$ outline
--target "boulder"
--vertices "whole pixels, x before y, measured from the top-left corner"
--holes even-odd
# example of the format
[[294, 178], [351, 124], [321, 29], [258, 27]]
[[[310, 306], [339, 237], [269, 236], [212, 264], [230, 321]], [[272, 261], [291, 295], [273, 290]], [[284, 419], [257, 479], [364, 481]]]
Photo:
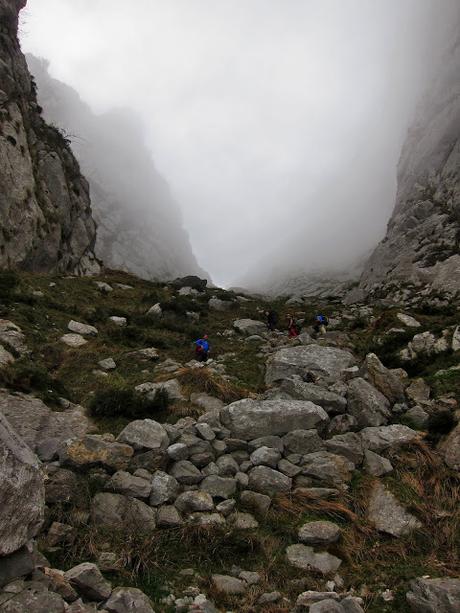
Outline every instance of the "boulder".
[[91, 600], [99, 601], [106, 600], [110, 595], [112, 590], [110, 582], [106, 581], [96, 565], [91, 563], [86, 562], [74, 567], [65, 573], [65, 579], [69, 582], [71, 586], [75, 588], [80, 595]]
[[177, 480], [172, 476], [162, 471], [156, 471], [151, 482], [151, 492], [149, 502], [150, 506], [159, 506], [169, 502], [173, 502], [179, 494], [180, 490], [180, 486]]
[[105, 486], [107, 490], [127, 496], [138, 498], [148, 498], [151, 492], [152, 486], [148, 480], [131, 474], [124, 471], [118, 471], [110, 479]]
[[325, 446], [328, 452], [343, 456], [355, 465], [360, 465], [363, 460], [363, 452], [362, 439], [358, 434], [349, 432], [347, 433], [334, 436], [330, 439], [325, 441]]
[[455, 352], [460, 351], [460, 326], [457, 326], [454, 331], [453, 333], [451, 345], [452, 351]]
[[191, 402], [196, 405], [208, 412], [216, 411], [222, 408], [224, 404], [220, 399], [216, 398], [205, 393], [193, 393], [190, 397]]
[[167, 432], [161, 424], [151, 419], [145, 419], [143, 420], [136, 420], [127, 425], [117, 437], [117, 441], [121, 443], [125, 443], [131, 446], [136, 450], [153, 450], [161, 453], [165, 451], [169, 444], [169, 438]]
[[[29, 544], [21, 548], [8, 555], [2, 556], [0, 558], [0, 588], [8, 584], [13, 581], [31, 574], [35, 567], [34, 557]], [[1, 593], [0, 591], [0, 607], [1, 605]], [[2, 544], [3, 551], [6, 547]]]
[[391, 463], [388, 459], [381, 456], [369, 450], [366, 450], [364, 456], [364, 467], [367, 473], [373, 476], [379, 477], [389, 473], [393, 471], [393, 467]]
[[323, 407], [327, 413], [343, 413], [346, 411], [347, 401], [345, 397], [331, 391], [319, 385], [304, 382], [300, 377], [296, 376], [283, 380], [281, 385], [281, 389], [294, 399], [310, 401], [319, 406]]
[[171, 505], [164, 505], [159, 507], [157, 515], [157, 524], [159, 528], [176, 528], [182, 526], [184, 522], [175, 506]]
[[176, 508], [182, 513], [187, 514], [197, 512], [208, 512], [214, 510], [214, 504], [211, 496], [208, 492], [202, 491], [186, 491], [179, 495], [176, 500], [175, 503]]
[[430, 397], [431, 392], [430, 388], [422, 378], [417, 378], [412, 381], [406, 390], [407, 397], [415, 403], [423, 403], [428, 401]]
[[250, 460], [254, 466], [262, 465], [269, 466], [276, 469], [278, 463], [281, 458], [281, 453], [276, 449], [271, 448], [263, 446], [254, 451], [250, 456]]
[[136, 530], [142, 532], [152, 532], [155, 528], [155, 511], [150, 507], [139, 500], [118, 494], [106, 493], [99, 493], [94, 496], [91, 506], [91, 518], [93, 525], [100, 526], [111, 529]]
[[177, 379], [172, 379], [163, 382], [153, 383], [149, 382], [136, 386], [135, 390], [148, 396], [146, 397], [154, 401], [157, 392], [161, 391], [166, 393], [169, 400], [174, 401], [172, 402], [186, 400], [182, 393], [181, 387]]
[[249, 508], [256, 511], [261, 514], [265, 514], [268, 510], [271, 504], [271, 498], [268, 496], [255, 491], [246, 490], [241, 493], [240, 498], [241, 504], [245, 507]]
[[76, 348], [80, 347], [84, 345], [88, 342], [84, 337], [78, 334], [70, 333], [62, 336], [60, 339], [63, 343], [72, 348]]
[[203, 480], [203, 476], [199, 469], [195, 467], [192, 463], [186, 460], [185, 460], [175, 462], [171, 468], [169, 472], [180, 484], [187, 485], [193, 485], [198, 483]]
[[363, 444], [363, 449], [369, 449], [374, 452], [379, 453], [388, 449], [394, 449], [413, 442], [420, 439], [420, 434], [414, 430], [406, 426], [397, 424], [385, 426], [364, 428], [360, 433]]
[[101, 465], [114, 470], [125, 470], [128, 466], [133, 455], [133, 449], [131, 446], [117, 442], [110, 441], [99, 435], [88, 435], [79, 439], [69, 440], [65, 442], [59, 451], [59, 459], [62, 464], [78, 468], [84, 467], [88, 468], [97, 465]]
[[304, 430], [298, 429], [290, 432], [283, 437], [284, 446], [287, 452], [291, 453], [304, 455], [318, 451], [324, 448], [324, 442], [319, 436], [316, 430]]
[[327, 380], [336, 380], [340, 379], [342, 371], [354, 365], [356, 361], [353, 355], [349, 352], [341, 349], [311, 344], [312, 345], [283, 348], [279, 350], [268, 359], [265, 379], [268, 385], [291, 377], [294, 375], [298, 375], [302, 376], [309, 372], [317, 376]]
[[415, 529], [419, 528], [423, 525], [402, 506], [394, 495], [379, 482], [376, 482], [372, 488], [369, 501], [368, 514], [369, 519], [379, 531], [398, 537], [408, 534]]
[[32, 396], [20, 393], [12, 394], [4, 390], [0, 390], [0, 409], [16, 432], [30, 448], [34, 452], [45, 461], [52, 460], [61, 446], [70, 438], [81, 437], [85, 435], [89, 428], [89, 422], [82, 407], [72, 405], [67, 409], [61, 412], [53, 411], [39, 399]]
[[423, 430], [427, 426], [429, 418], [429, 414], [420, 406], [414, 406], [405, 412], [404, 418], [410, 422], [416, 429]]
[[220, 498], [225, 499], [230, 498], [236, 493], [236, 481], [232, 478], [227, 478], [216, 475], [209, 475], [201, 482], [200, 486], [201, 490], [209, 493], [214, 498]]
[[118, 327], [125, 327], [127, 324], [127, 320], [125, 317], [113, 316], [108, 317], [108, 321]]
[[107, 359], [100, 360], [98, 363], [99, 368], [100, 368], [105, 371], [115, 370], [117, 366], [113, 358], [105, 358]]
[[460, 579], [449, 577], [443, 578], [418, 578], [411, 582], [410, 591], [406, 594], [406, 598], [411, 610], [414, 613], [458, 613], [460, 610]]
[[262, 436], [273, 435], [282, 435], [296, 429], [307, 429], [324, 427], [328, 421], [327, 413], [320, 407], [312, 403], [292, 400], [268, 400], [262, 401], [250, 399], [243, 399], [227, 406], [222, 409], [220, 415], [223, 425], [229, 429], [233, 437], [245, 440], [251, 440]]
[[452, 470], [460, 471], [460, 424], [458, 424], [451, 432], [441, 444], [438, 448], [443, 456], [445, 462]]
[[275, 495], [279, 493], [286, 493], [290, 491], [292, 484], [292, 480], [288, 477], [278, 471], [266, 466], [257, 466], [249, 471], [249, 487], [257, 492], [273, 497]]
[[348, 412], [356, 418], [359, 427], [374, 426], [378, 426], [386, 424], [391, 415], [389, 402], [385, 396], [374, 387], [362, 378], [354, 378], [348, 384]]
[[339, 540], [341, 533], [341, 529], [334, 523], [327, 521], [312, 521], [304, 524], [299, 528], [298, 537], [300, 542], [309, 545], [327, 546], [336, 542]]
[[307, 571], [312, 570], [324, 574], [328, 574], [336, 572], [340, 566], [342, 561], [335, 556], [327, 552], [316, 553], [313, 548], [302, 544], [289, 545], [286, 551], [287, 559], [290, 564], [298, 569]]
[[66, 604], [60, 595], [53, 592], [49, 591], [45, 585], [36, 581], [31, 582], [26, 582], [18, 593], [12, 594], [10, 598], [1, 605], [0, 611], [3, 613], [63, 613], [67, 611]]
[[415, 318], [409, 315], [402, 313], [397, 313], [396, 317], [401, 323], [407, 327], [412, 328], [419, 328], [421, 325]]
[[47, 504], [66, 503], [76, 499], [80, 496], [79, 487], [79, 483], [76, 473], [64, 468], [60, 468], [53, 472], [48, 474], [48, 478], [45, 483], [45, 499]]
[[0, 367], [4, 367], [10, 365], [8, 364], [12, 364], [15, 360], [14, 356], [1, 345], [0, 346]]
[[246, 336], [257, 335], [264, 335], [267, 331], [267, 326], [264, 322], [255, 320], [247, 319], [241, 319], [234, 321], [233, 326], [236, 331]]
[[171, 284], [172, 288], [179, 289], [183, 287], [189, 287], [199, 292], [205, 291], [208, 282], [206, 279], [202, 279], [195, 275], [189, 275], [184, 277], [175, 279]]
[[328, 598], [324, 600], [317, 602], [311, 605], [309, 609], [309, 613], [345, 613], [345, 609], [343, 607], [340, 603], [333, 599]]
[[208, 302], [209, 309], [221, 312], [229, 311], [233, 309], [238, 304], [231, 300], [222, 300], [215, 297], [212, 297]]
[[84, 336], [98, 336], [98, 330], [93, 326], [72, 320], [71, 320], [67, 327], [70, 332]]
[[234, 512], [229, 518], [229, 522], [235, 530], [251, 530], [259, 528], [259, 524], [252, 514], [248, 513], [240, 512]]
[[0, 319], [0, 344], [5, 345], [7, 349], [14, 351], [17, 355], [22, 356], [26, 355], [29, 351], [26, 342], [26, 338], [19, 326], [8, 320]]
[[119, 587], [114, 589], [109, 599], [104, 604], [104, 609], [109, 613], [154, 613], [154, 612], [149, 599], [142, 591], [136, 588], [131, 588]]
[[0, 556], [5, 556], [18, 550], [37, 534], [41, 527], [44, 519], [45, 493], [43, 475], [37, 458], [13, 429], [8, 421], [0, 410], [0, 499], [1, 503], [0, 522]]
[[345, 457], [324, 451], [320, 451], [314, 453], [308, 454], [303, 457], [302, 464], [302, 474], [315, 479], [323, 483], [334, 487], [343, 485], [343, 483], [351, 481], [351, 472], [354, 468], [354, 464], [349, 461]]
[[160, 303], [156, 303], [156, 304], [149, 308], [146, 314], [147, 316], [161, 318], [163, 314], [163, 312]]
[[213, 585], [216, 590], [223, 593], [227, 595], [240, 595], [244, 594], [247, 590], [248, 586], [246, 582], [242, 580], [235, 577], [224, 575], [212, 575], [211, 580]]
[[371, 353], [366, 356], [365, 365], [368, 381], [392, 403], [405, 402], [405, 386], [402, 379], [393, 371], [386, 368], [375, 353]]

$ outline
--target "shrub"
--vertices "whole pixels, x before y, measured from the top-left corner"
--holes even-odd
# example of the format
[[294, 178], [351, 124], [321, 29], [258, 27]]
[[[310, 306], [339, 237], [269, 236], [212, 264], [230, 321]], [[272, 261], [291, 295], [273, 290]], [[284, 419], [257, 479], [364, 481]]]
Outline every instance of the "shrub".
[[51, 403], [56, 403], [60, 396], [68, 396], [67, 391], [63, 383], [57, 379], [54, 379], [44, 367], [37, 365], [26, 360], [19, 360], [0, 372], [0, 382], [8, 388], [26, 393], [36, 392], [42, 399]]
[[12, 296], [19, 285], [20, 280], [18, 274], [13, 271], [2, 271], [0, 274], [0, 299], [5, 300], [9, 300]]
[[167, 409], [169, 403], [169, 399], [166, 390], [158, 390], [153, 399], [151, 399], [130, 388], [119, 386], [114, 386], [97, 391], [91, 401], [89, 406], [91, 415], [95, 417], [124, 417], [132, 419], [151, 417]]
[[427, 439], [436, 444], [443, 436], [448, 434], [455, 427], [457, 422], [452, 412], [447, 409], [434, 412], [430, 416], [427, 423], [427, 428], [428, 432]]

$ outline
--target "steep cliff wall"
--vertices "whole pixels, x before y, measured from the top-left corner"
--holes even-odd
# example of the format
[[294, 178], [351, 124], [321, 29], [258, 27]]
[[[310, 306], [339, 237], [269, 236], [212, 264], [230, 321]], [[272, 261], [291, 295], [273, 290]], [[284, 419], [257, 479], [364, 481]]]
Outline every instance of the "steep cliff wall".
[[46, 124], [42, 118], [26, 63], [17, 39], [18, 15], [26, 0], [0, 0], [0, 268], [19, 268], [28, 270], [84, 273], [97, 272], [99, 267], [94, 255], [96, 228], [91, 212], [88, 183], [80, 173], [79, 166], [66, 141], [56, 129]]
[[388, 226], [387, 233], [367, 263], [360, 283], [361, 297], [388, 297], [397, 301], [405, 301], [433, 295], [449, 298], [460, 295], [460, 80], [460, 37], [452, 47], [437, 78], [419, 108], [417, 118], [409, 133], [401, 155], [398, 171], [398, 189], [396, 205]]
[[43, 106], [45, 118], [69, 134], [72, 147], [90, 184], [93, 213], [98, 225], [96, 253], [107, 266], [128, 271], [148, 279], [169, 279], [188, 274], [206, 275], [199, 267], [193, 254], [188, 236], [183, 227], [179, 207], [172, 197], [168, 184], [155, 167], [151, 154], [144, 141], [144, 129], [134, 112], [125, 109], [113, 110], [97, 116], [81, 99], [75, 90], [50, 76], [46, 62], [28, 54], [27, 62], [37, 84], [39, 102]]

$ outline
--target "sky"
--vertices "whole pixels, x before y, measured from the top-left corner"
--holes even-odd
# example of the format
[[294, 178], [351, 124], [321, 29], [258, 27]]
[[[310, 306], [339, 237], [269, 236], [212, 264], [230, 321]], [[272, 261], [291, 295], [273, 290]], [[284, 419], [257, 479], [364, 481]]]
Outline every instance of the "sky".
[[217, 283], [225, 286], [281, 266], [288, 270], [343, 266], [370, 250], [383, 235], [394, 204], [398, 156], [418, 102], [442, 64], [442, 59], [453, 33], [459, 0], [134, 0], [30, 0], [22, 13], [20, 33], [23, 50], [50, 60], [50, 75], [72, 86], [96, 113], [120, 107], [134, 108], [143, 122], [145, 139], [159, 171], [165, 176], [178, 203], [198, 261]]

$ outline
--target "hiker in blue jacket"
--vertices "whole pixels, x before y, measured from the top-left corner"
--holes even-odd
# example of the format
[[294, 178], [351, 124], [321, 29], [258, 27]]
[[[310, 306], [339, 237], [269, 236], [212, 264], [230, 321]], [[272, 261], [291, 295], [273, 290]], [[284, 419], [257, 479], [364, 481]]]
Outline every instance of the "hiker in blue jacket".
[[326, 333], [326, 329], [328, 325], [329, 322], [327, 316], [319, 314], [315, 318], [315, 322], [313, 326], [314, 331], [316, 334], [316, 336], [323, 335]]
[[202, 362], [206, 362], [208, 358], [208, 355], [210, 348], [208, 340], [208, 335], [204, 335], [203, 338], [196, 340], [194, 344], [196, 346], [195, 350], [196, 360]]

